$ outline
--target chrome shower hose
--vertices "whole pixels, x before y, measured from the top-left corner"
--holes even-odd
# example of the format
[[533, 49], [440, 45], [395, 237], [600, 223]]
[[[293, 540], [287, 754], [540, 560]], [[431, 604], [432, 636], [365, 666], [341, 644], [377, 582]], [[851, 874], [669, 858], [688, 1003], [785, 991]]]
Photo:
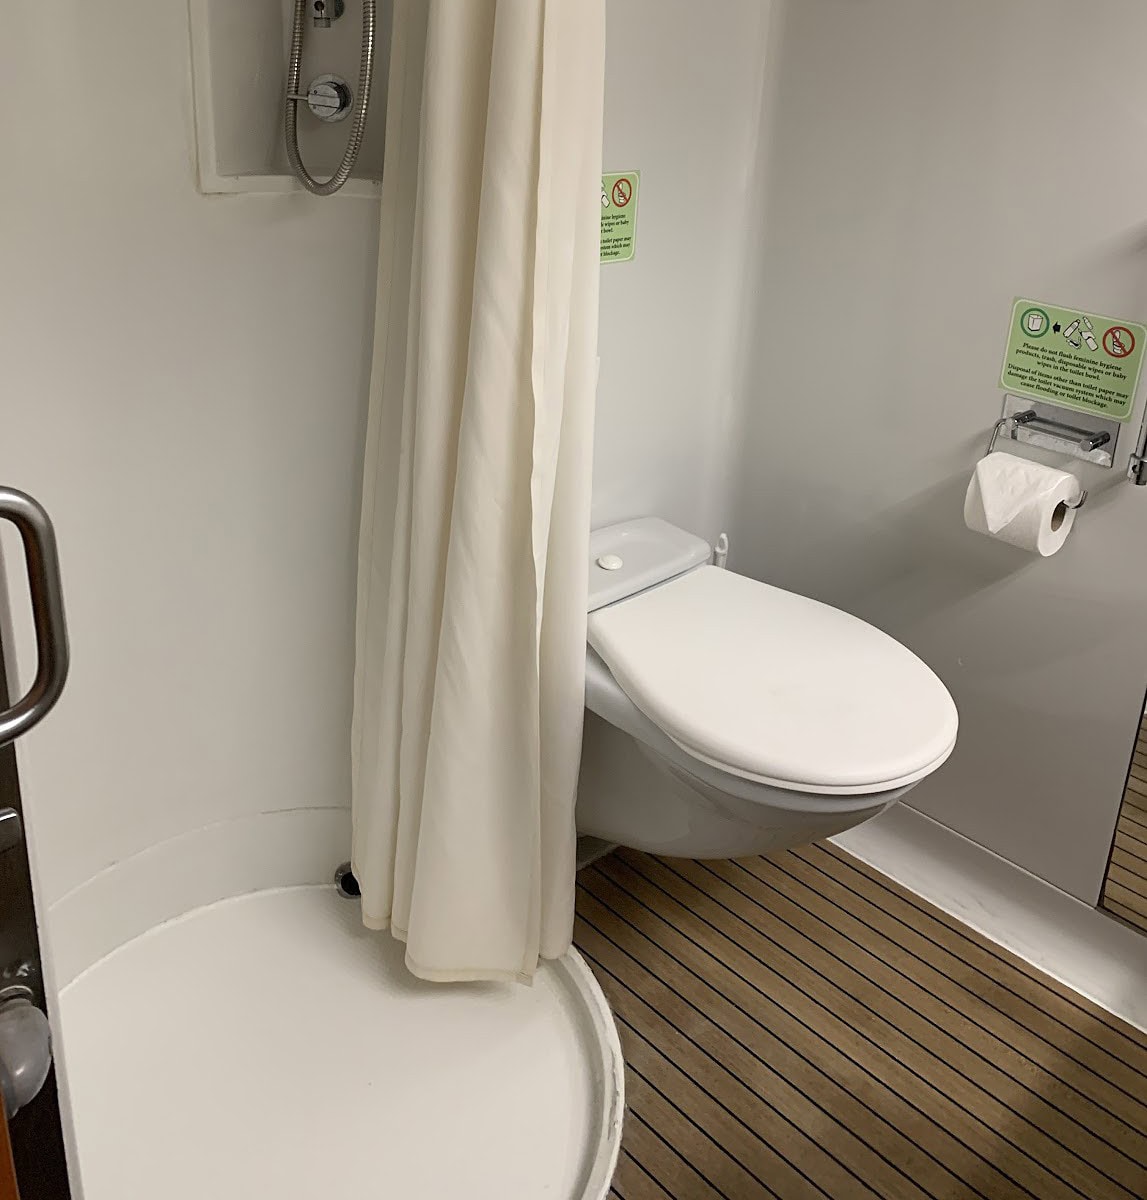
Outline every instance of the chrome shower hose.
[[324, 182], [317, 181], [308, 171], [302, 161], [298, 143], [297, 126], [302, 46], [307, 0], [295, 0], [285, 106], [285, 140], [288, 159], [293, 172], [306, 189], [316, 195], [327, 196], [339, 190], [348, 179], [356, 161], [364, 136], [370, 96], [376, 26], [376, 0], [362, 0], [363, 24], [358, 86], [356, 90], [350, 135], [340, 164], [332, 176]]

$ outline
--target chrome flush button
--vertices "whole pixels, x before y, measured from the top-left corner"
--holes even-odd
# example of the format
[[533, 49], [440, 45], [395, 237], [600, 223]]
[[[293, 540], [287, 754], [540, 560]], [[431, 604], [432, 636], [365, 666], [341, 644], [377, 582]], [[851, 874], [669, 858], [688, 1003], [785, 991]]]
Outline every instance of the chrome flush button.
[[597, 560], [597, 565], [603, 569], [609, 571], [614, 571], [620, 569], [623, 565], [623, 559], [619, 556], [615, 554], [607, 554], [600, 556]]

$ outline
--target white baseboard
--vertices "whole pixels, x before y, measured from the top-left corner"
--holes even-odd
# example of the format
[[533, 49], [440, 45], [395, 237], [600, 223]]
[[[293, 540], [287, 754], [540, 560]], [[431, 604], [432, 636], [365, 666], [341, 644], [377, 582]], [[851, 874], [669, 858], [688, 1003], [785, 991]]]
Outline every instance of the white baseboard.
[[306, 808], [264, 813], [210, 825], [168, 840], [109, 867], [52, 904], [47, 913], [48, 938], [56, 986], [62, 989], [98, 960], [149, 929], [201, 906], [251, 891], [274, 887], [332, 882], [335, 868], [350, 855], [350, 811], [346, 808]]
[[900, 804], [884, 814], [831, 839], [834, 843], [1036, 967], [1140, 1029], [1147, 1031], [1147, 938], [920, 813]]
[[[1137, 1027], [1147, 1030], [1147, 938], [912, 809], [899, 804], [884, 814], [832, 839], [838, 845], [1005, 948]], [[335, 867], [350, 855], [350, 814], [347, 808], [315, 808], [266, 813], [208, 826], [160, 844], [103, 871], [53, 904], [46, 915], [56, 984], [62, 989], [103, 956], [154, 926], [200, 906], [262, 888], [330, 882]]]

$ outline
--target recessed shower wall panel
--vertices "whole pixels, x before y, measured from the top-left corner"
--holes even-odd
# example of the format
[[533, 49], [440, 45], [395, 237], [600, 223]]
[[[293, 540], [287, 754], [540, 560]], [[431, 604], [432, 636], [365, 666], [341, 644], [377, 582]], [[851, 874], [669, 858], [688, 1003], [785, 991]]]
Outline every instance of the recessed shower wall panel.
[[[299, 188], [288, 165], [283, 134], [284, 103], [293, 6], [292, 0], [247, 0], [242, 5], [226, 0], [189, 0], [199, 188], [205, 193], [294, 191]], [[319, 76], [333, 74], [357, 86], [362, 27], [362, 0], [347, 0], [343, 16], [326, 28], [314, 28], [308, 8], [303, 45], [301, 76], [304, 87]], [[383, 161], [386, 86], [392, 6], [391, 0], [379, 0], [371, 106], [363, 145], [349, 181], [341, 195], [377, 196]], [[323, 122], [299, 104], [299, 145], [312, 171], [321, 178], [330, 175], [340, 162], [349, 132], [349, 122]]]

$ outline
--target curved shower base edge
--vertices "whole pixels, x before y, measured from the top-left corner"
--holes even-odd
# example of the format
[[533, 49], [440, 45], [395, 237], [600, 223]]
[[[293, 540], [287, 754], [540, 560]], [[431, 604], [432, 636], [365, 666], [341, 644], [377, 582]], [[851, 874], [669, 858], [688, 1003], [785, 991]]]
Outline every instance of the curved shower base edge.
[[58, 985], [63, 988], [107, 955], [159, 925], [210, 904], [250, 892], [279, 887], [328, 883], [335, 864], [345, 855], [351, 836], [350, 808], [313, 806], [260, 812], [212, 822], [165, 839], [107, 867], [50, 904], [47, 915], [50, 950]]
[[244, 1200], [253, 1194], [300, 1200], [331, 1193], [487, 1200], [553, 1195], [558, 1200], [601, 1200], [608, 1192], [621, 1138], [624, 1070], [616, 1030], [604, 995], [577, 951], [541, 967], [533, 987], [505, 984], [426, 985], [405, 971], [401, 943], [360, 927], [356, 905], [339, 898], [332, 886], [300, 886], [261, 891], [211, 904], [154, 928], [110, 953], [62, 990], [61, 1004], [85, 1200], [161, 1194], [168, 1200]]

